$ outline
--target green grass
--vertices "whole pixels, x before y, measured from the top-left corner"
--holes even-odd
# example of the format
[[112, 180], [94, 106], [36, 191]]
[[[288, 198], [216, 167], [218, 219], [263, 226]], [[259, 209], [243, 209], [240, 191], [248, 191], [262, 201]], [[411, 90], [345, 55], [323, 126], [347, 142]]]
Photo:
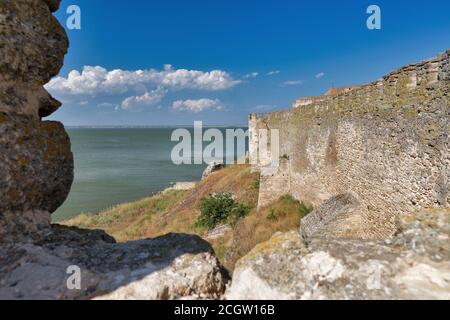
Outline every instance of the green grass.
[[[220, 237], [210, 240], [218, 258], [227, 269], [233, 270], [236, 261], [246, 254], [258, 244], [268, 240], [277, 232], [283, 232], [298, 229], [300, 224], [300, 219], [311, 212], [312, 208], [288, 195], [282, 197], [267, 207], [259, 210], [256, 209], [259, 189], [259, 173], [251, 173], [249, 164], [241, 166], [231, 166], [215, 173], [203, 181], [199, 182], [194, 190], [186, 191], [180, 191], [172, 190], [136, 201], [115, 206], [99, 214], [82, 214], [62, 224], [89, 229], [102, 229], [120, 242], [144, 239], [157, 237], [171, 232], [196, 234], [202, 236], [206, 236], [209, 229], [220, 223], [229, 223], [233, 229]], [[212, 217], [210, 222], [197, 226], [203, 211]], [[213, 194], [220, 195], [219, 200], [211, 199]]]

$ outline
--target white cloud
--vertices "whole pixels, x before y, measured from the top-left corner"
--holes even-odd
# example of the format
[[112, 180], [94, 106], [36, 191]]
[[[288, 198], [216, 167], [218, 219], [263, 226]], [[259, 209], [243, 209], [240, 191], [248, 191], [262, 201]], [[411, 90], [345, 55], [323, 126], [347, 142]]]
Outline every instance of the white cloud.
[[223, 109], [222, 103], [217, 99], [213, 100], [203, 98], [205, 99], [191, 100], [179, 100], [174, 102], [172, 108], [177, 111], [187, 111], [197, 113], [208, 110], [219, 110]]
[[137, 96], [131, 96], [123, 100], [122, 105], [121, 103], [121, 108], [125, 110], [129, 110], [137, 106], [153, 106], [161, 102], [166, 93], [165, 89], [160, 88], [158, 88], [152, 91], [146, 91], [143, 95]]
[[175, 90], [186, 89], [191, 89], [215, 91], [224, 90], [228, 89], [240, 83], [240, 81], [233, 79], [229, 73], [219, 70], [214, 70], [207, 72], [193, 70], [179, 69], [175, 70], [171, 65], [165, 65], [163, 70], [157, 70], [153, 69], [132, 71], [117, 69], [109, 71], [103, 67], [97, 66], [85, 66], [82, 71], [72, 70], [66, 78], [58, 76], [53, 79], [45, 86], [51, 93], [57, 95], [75, 95], [86, 96], [109, 95], [123, 94], [130, 91], [136, 91], [145, 87], [162, 87]]
[[244, 77], [242, 78], [247, 79], [252, 78], [256, 78], [259, 74], [258, 72], [254, 72], [244, 75]]
[[315, 77], [316, 79], [320, 79], [324, 77], [325, 75], [325, 73], [323, 72], [318, 73]]
[[286, 81], [282, 84], [285, 86], [292, 86], [301, 85], [305, 82], [302, 80], [288, 80], [290, 81]]
[[278, 70], [274, 70], [269, 72], [265, 75], [269, 76], [276, 75], [280, 73], [280, 71]]

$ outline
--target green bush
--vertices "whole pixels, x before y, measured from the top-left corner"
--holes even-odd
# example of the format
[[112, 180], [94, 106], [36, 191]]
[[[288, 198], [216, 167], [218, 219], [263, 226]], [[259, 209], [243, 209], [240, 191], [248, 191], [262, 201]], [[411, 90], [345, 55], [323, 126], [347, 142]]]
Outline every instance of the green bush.
[[236, 203], [232, 197], [232, 193], [217, 193], [201, 200], [200, 209], [201, 213], [197, 221], [196, 225], [203, 228], [212, 229], [218, 225], [218, 224], [227, 222], [234, 225], [239, 219], [246, 216], [252, 207]]
[[227, 222], [233, 226], [235, 226], [238, 221], [248, 215], [252, 208], [253, 207], [248, 205], [242, 204], [236, 204], [236, 206], [231, 210], [229, 218], [228, 217]]
[[302, 218], [304, 217], [313, 211], [314, 208], [311, 206], [306, 205], [303, 201], [300, 201], [296, 200], [293, 196], [289, 195], [285, 195], [281, 197], [281, 199], [284, 203], [298, 206], [299, 213]]

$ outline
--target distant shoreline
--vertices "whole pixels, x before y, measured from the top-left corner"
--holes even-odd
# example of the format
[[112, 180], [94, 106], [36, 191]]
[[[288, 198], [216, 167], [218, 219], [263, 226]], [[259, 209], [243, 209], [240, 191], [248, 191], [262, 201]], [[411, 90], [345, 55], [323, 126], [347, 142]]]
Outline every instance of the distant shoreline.
[[[194, 128], [194, 126], [192, 125], [176, 125], [160, 126], [162, 125], [156, 126], [125, 126], [127, 125], [119, 126], [112, 126], [106, 125], [108, 126], [65, 126], [65, 128], [70, 129], [154, 129], [187, 128]], [[204, 125], [203, 128], [247, 128], [249, 124], [244, 124], [246, 125], [216, 125], [218, 126], [212, 125]]]

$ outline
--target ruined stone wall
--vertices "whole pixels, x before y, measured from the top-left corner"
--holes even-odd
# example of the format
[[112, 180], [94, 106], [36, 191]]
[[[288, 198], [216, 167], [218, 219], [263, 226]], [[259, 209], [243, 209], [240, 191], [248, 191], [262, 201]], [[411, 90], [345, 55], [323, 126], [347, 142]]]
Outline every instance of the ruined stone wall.
[[[331, 97], [327, 97], [296, 109], [288, 111], [250, 117], [250, 159], [254, 170], [261, 170], [261, 177], [259, 205], [263, 207], [286, 192], [317, 207], [335, 196], [351, 194], [359, 201], [358, 209], [340, 219], [334, 227], [336, 235], [345, 237], [378, 238], [389, 236], [395, 229], [395, 218], [399, 213], [412, 212], [422, 208], [449, 207], [449, 195], [448, 184], [450, 163], [448, 137], [450, 109], [449, 95], [450, 91], [450, 50], [435, 58], [399, 69], [380, 80]], [[259, 129], [278, 129], [280, 133], [280, 155], [288, 164], [281, 165], [278, 170], [268, 170], [262, 166], [257, 151], [261, 145]]]

